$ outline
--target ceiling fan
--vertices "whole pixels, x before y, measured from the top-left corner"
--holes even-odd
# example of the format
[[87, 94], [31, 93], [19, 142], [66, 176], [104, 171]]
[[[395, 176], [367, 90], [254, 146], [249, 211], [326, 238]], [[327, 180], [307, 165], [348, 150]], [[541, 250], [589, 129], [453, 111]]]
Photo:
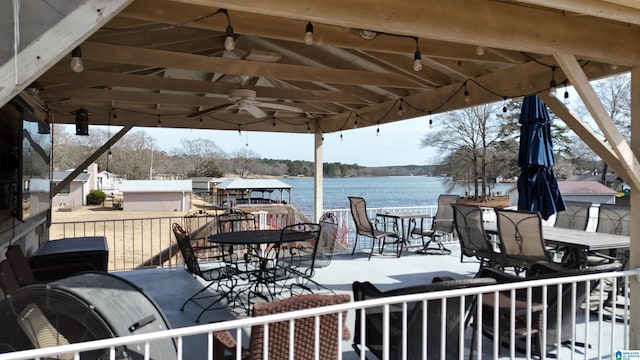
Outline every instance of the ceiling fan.
[[188, 116], [191, 117], [196, 117], [221, 110], [244, 110], [246, 111], [256, 118], [260, 119], [269, 116], [261, 108], [280, 110], [301, 113], [304, 111], [300, 108], [279, 103], [274, 103], [264, 102], [256, 100], [256, 91], [249, 89], [233, 89], [228, 92], [228, 99], [234, 103], [230, 104], [224, 104], [199, 111]]

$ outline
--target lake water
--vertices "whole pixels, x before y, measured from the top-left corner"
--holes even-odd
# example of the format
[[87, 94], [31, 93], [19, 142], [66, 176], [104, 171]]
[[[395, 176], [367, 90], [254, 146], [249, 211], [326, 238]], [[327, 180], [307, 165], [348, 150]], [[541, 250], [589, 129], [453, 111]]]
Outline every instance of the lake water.
[[[345, 178], [325, 178], [323, 188], [323, 209], [349, 209], [348, 196], [361, 196], [367, 199], [367, 207], [404, 207], [437, 205], [438, 194], [447, 193], [464, 195], [466, 191], [473, 192], [464, 185], [447, 183], [448, 178], [416, 176], [394, 176], [392, 177], [367, 177]], [[307, 215], [311, 215], [313, 211], [313, 178], [287, 178], [281, 180], [293, 187], [291, 194], [291, 204]], [[499, 183], [493, 188], [492, 192], [503, 194], [515, 184], [508, 183]]]

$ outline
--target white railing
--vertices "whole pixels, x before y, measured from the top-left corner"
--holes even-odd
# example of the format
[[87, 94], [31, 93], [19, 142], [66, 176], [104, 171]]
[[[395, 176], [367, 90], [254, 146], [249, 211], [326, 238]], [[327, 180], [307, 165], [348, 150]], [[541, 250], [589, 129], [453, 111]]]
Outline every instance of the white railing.
[[[500, 333], [507, 337], [509, 358], [530, 358], [534, 350], [534, 342], [540, 340], [545, 350], [539, 355], [544, 360], [549, 352], [554, 352], [554, 357], [562, 359], [578, 357], [591, 359], [612, 358], [615, 351], [629, 349], [629, 314], [626, 309], [618, 314], [622, 321], [607, 321], [603, 318], [605, 283], [616, 287], [616, 281], [623, 281], [624, 292], [628, 293], [629, 276], [639, 276], [640, 268], [630, 271], [602, 273], [513, 283], [375, 299], [254, 318], [249, 318], [122, 337], [106, 339], [55, 347], [0, 354], [0, 360], [16, 360], [53, 357], [58, 354], [75, 353], [74, 359], [79, 359], [82, 352], [103, 348], [114, 360], [117, 347], [138, 344], [147, 360], [155, 341], [172, 338], [177, 346], [177, 359], [183, 359], [182, 351], [187, 337], [205, 334], [208, 352], [201, 357], [213, 360], [213, 332], [227, 330], [238, 339], [238, 349], [243, 346], [241, 333], [249, 331], [250, 327], [307, 317], [316, 317], [327, 314], [349, 313], [344, 324], [340, 322], [337, 336], [342, 337], [342, 325], [353, 331], [355, 322], [360, 322], [361, 328], [365, 328], [365, 316], [356, 319], [352, 313], [357, 309], [382, 308], [382, 343], [389, 345], [389, 314], [391, 304], [401, 304], [393, 309], [402, 309], [402, 327], [403, 337], [410, 336], [407, 332], [407, 304], [418, 302], [425, 308], [429, 299], [439, 303], [444, 313], [457, 310], [460, 329], [458, 341], [460, 359], [466, 358], [473, 341], [473, 352], [478, 359], [487, 357], [498, 358], [502, 347], [501, 340], [496, 336], [485, 337], [477, 330], [475, 340], [472, 336], [474, 327], [482, 328], [482, 310], [487, 311], [486, 307], [476, 307], [468, 313], [475, 319], [470, 322], [471, 326], [466, 327], [465, 301], [471, 301], [477, 295], [475, 302], [482, 303], [482, 297], [497, 297], [501, 291], [514, 295], [516, 290], [523, 289], [527, 292], [525, 329], [517, 328], [513, 319], [507, 329], [500, 328]], [[546, 295], [554, 286], [559, 290], [568, 285], [574, 292], [579, 283], [585, 286], [590, 297], [587, 301], [588, 306], [583, 307], [573, 299], [561, 303], [561, 307], [569, 308], [571, 316], [570, 341], [564, 347], [559, 340], [568, 337], [560, 333], [561, 327], [555, 338], [547, 337], [547, 326], [553, 319], [548, 319]], [[533, 320], [532, 288], [542, 289], [544, 310], [536, 312], [542, 317], [537, 321]], [[431, 344], [445, 344], [447, 335], [442, 335], [439, 339], [427, 338], [426, 331], [434, 329], [424, 328], [428, 320], [424, 314], [421, 320], [423, 326], [424, 346]], [[525, 353], [516, 353], [516, 336], [525, 338]], [[461, 305], [456, 309], [447, 309], [445, 300], [450, 298], [458, 298]], [[341, 341], [338, 360], [346, 354], [354, 352]], [[382, 347], [383, 359], [389, 359], [389, 346]], [[577, 351], [577, 341], [583, 341], [587, 346]], [[438, 322], [443, 329], [447, 324], [447, 317]], [[628, 298], [624, 297], [621, 304], [628, 308]], [[295, 345], [289, 338], [288, 345], [292, 352]], [[515, 302], [511, 301], [511, 314], [515, 313]], [[402, 352], [406, 354], [406, 343], [402, 342]], [[316, 358], [323, 351], [316, 346]], [[614, 296], [613, 309], [618, 306]], [[358, 357], [366, 359], [363, 351]], [[364, 339], [359, 345], [366, 346]], [[241, 359], [239, 351], [236, 358]]]

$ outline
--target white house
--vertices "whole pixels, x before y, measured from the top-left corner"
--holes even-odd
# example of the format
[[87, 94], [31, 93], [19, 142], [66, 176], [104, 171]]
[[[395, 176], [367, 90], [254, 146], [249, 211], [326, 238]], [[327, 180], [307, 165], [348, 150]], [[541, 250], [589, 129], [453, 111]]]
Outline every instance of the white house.
[[[94, 163], [89, 166], [86, 171], [82, 172], [58, 193], [52, 198], [52, 206], [59, 206], [74, 207], [86, 205], [86, 197], [90, 190], [97, 189], [97, 164]], [[69, 175], [74, 170], [68, 170], [66, 171], [54, 171], [52, 179], [53, 186], [55, 186]]]
[[192, 191], [192, 180], [123, 180], [120, 190], [123, 196], [123, 210], [128, 211], [180, 211], [182, 212], [190, 210], [190, 198]]

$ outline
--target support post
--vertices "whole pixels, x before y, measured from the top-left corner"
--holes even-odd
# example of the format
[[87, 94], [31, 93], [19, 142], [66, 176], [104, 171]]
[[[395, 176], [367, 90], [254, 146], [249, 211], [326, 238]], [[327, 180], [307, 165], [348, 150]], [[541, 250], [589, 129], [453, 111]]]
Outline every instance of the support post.
[[323, 135], [322, 132], [316, 132], [314, 135], [314, 213], [313, 215], [315, 223], [319, 221], [322, 215], [323, 205], [323, 156], [322, 147], [323, 143], [322, 139]]
[[[631, 70], [631, 137], [630, 148], [637, 158], [640, 154], [640, 103], [640, 68], [636, 67]], [[629, 349], [640, 349], [640, 285], [638, 276], [632, 276], [630, 280], [630, 341]], [[630, 251], [629, 268], [634, 269], [640, 266], [640, 221], [630, 221]], [[636, 214], [640, 214], [640, 188], [630, 184], [630, 219], [637, 219]]]

